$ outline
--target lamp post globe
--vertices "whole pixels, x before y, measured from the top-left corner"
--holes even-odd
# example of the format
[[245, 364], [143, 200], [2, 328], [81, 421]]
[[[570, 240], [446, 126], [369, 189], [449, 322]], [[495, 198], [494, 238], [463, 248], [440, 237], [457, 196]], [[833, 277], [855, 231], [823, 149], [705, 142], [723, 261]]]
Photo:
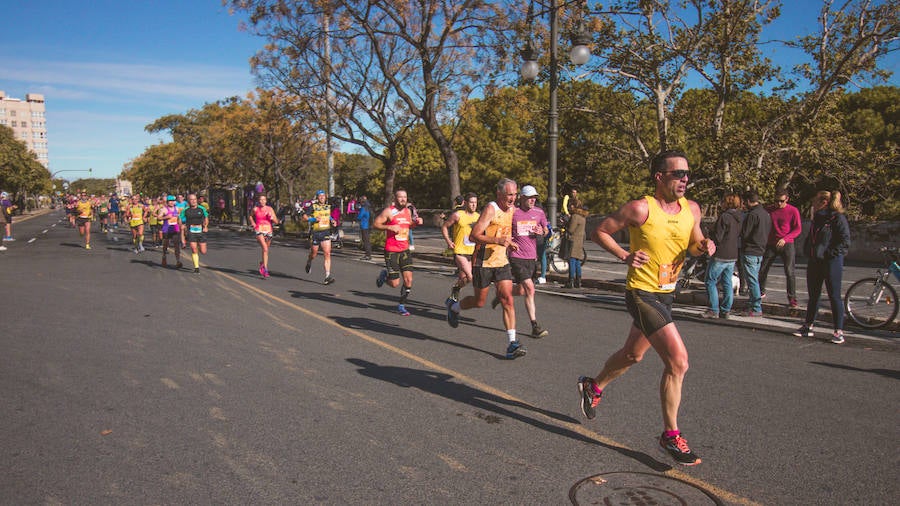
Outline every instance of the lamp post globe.
[[585, 45], [580, 44], [572, 47], [570, 51], [569, 58], [572, 63], [579, 66], [587, 63], [590, 58], [591, 54], [589, 47]]
[[522, 66], [521, 71], [521, 76], [524, 80], [529, 81], [533, 81], [537, 76], [539, 72], [539, 64], [535, 61], [525, 61]]

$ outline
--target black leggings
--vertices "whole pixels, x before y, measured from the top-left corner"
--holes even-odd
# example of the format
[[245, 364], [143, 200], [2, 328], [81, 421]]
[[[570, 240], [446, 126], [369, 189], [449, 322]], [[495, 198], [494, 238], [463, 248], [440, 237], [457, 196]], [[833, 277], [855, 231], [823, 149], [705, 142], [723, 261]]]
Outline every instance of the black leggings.
[[843, 265], [844, 256], [840, 255], [834, 258], [822, 260], [810, 259], [807, 268], [807, 288], [809, 296], [806, 317], [806, 325], [811, 326], [815, 320], [818, 309], [818, 303], [821, 296], [823, 281], [830, 300], [834, 330], [842, 330], [844, 321], [844, 309], [842, 301], [841, 288]]

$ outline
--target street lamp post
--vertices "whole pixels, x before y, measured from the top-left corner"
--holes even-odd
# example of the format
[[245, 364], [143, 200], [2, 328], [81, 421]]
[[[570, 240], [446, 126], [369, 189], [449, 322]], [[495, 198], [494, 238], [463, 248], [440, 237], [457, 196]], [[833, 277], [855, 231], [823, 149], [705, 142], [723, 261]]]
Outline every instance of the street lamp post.
[[[549, 91], [548, 154], [549, 173], [547, 206], [549, 223], [556, 227], [557, 209], [557, 159], [559, 132], [558, 127], [558, 104], [557, 100], [558, 80], [558, 13], [560, 6], [557, 0], [550, 0], [548, 9], [550, 28], [550, 70]], [[585, 36], [583, 25], [579, 22], [579, 31], [573, 40], [573, 46], [570, 53], [570, 61], [578, 65], [586, 63], [590, 56], [590, 50], [587, 45], [591, 39]], [[529, 38], [522, 52], [524, 62], [521, 74], [523, 79], [530, 81], [537, 77], [539, 70], [536, 51], [533, 43]]]

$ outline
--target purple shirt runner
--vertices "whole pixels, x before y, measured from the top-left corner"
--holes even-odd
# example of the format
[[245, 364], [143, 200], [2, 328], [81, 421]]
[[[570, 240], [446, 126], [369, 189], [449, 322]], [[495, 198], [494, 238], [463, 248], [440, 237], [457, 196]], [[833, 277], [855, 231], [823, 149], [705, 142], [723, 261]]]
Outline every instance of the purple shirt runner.
[[539, 226], [547, 227], [547, 222], [545, 213], [541, 208], [535, 207], [527, 211], [517, 208], [513, 214], [512, 225], [513, 240], [518, 246], [518, 250], [509, 252], [510, 258], [516, 258], [533, 260], [537, 260], [537, 239], [541, 236]]

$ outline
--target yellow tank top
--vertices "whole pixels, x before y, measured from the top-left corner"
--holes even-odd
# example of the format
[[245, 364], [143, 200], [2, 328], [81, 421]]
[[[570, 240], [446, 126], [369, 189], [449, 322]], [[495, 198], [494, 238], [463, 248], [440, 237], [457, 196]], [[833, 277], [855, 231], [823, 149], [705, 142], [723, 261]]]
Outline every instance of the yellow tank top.
[[[485, 245], [479, 245], [476, 251], [474, 265], [480, 267], [492, 268], [503, 267], [509, 263], [506, 248], [505, 246], [497, 244], [487, 244]], [[488, 237], [511, 237], [512, 233], [512, 219], [515, 208], [511, 207], [504, 213], [496, 203], [492, 201], [489, 205], [494, 207], [495, 211], [494, 217], [486, 228], [485, 233]]]
[[684, 262], [694, 224], [694, 218], [687, 199], [683, 197], [678, 200], [681, 210], [675, 215], [665, 213], [653, 196], [645, 196], [648, 206], [648, 216], [646, 222], [638, 227], [629, 227], [630, 237], [630, 251], [643, 250], [649, 254], [650, 260], [639, 268], [628, 267], [626, 289], [637, 289], [650, 292], [664, 293], [673, 291], [680, 271]]
[[144, 205], [130, 205], [130, 226], [137, 226], [144, 223], [143, 217], [144, 211]]
[[158, 210], [158, 206], [154, 204], [149, 207], [149, 218], [148, 220], [150, 225], [157, 225], [158, 223], [158, 219], [157, 214]]
[[79, 214], [77, 215], [81, 218], [92, 218], [93, 214], [92, 203], [91, 201], [81, 201], [79, 200], [76, 204], [76, 208]]
[[330, 230], [331, 206], [327, 204], [322, 204], [314, 203], [312, 206], [312, 215], [317, 221], [312, 226], [313, 231], [321, 231]]
[[476, 212], [470, 214], [465, 211], [456, 211], [458, 219], [454, 226], [453, 242], [454, 244], [454, 254], [463, 255], [473, 255], [476, 244], [470, 240], [470, 234], [473, 226], [479, 218], [480, 213]]

